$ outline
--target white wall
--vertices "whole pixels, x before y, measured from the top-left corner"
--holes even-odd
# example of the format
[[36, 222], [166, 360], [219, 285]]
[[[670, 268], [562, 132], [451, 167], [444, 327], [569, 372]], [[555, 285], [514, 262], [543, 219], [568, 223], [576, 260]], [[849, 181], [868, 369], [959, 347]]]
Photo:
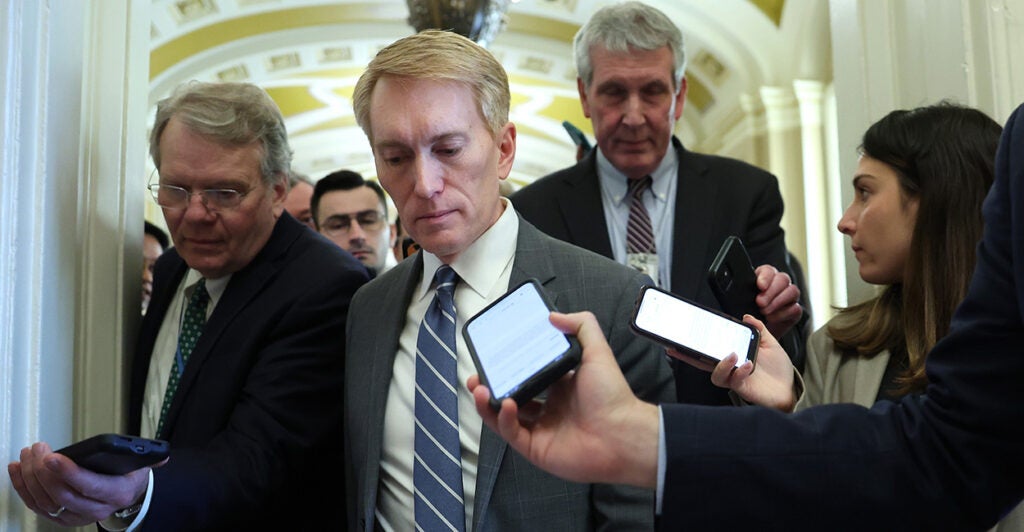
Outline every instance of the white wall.
[[[148, 56], [148, 4], [143, 0], [57, 0], [24, 2], [14, 0], [0, 5], [2, 45], [0, 87], [0, 238], [0, 453], [6, 461], [17, 460], [21, 447], [42, 440], [60, 447], [85, 435], [118, 430], [123, 420], [123, 354], [138, 320], [142, 207], [138, 191], [124, 191], [125, 175], [141, 173], [144, 154]], [[25, 509], [6, 478], [0, 481], [0, 531], [47, 530], [53, 527]]]

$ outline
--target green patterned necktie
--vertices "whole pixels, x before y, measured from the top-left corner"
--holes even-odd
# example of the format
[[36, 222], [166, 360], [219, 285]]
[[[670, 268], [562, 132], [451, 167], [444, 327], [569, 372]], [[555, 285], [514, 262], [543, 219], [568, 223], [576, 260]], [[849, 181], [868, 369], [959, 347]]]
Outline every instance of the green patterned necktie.
[[164, 423], [186, 363], [201, 333], [206, 321], [206, 310], [210, 299], [209, 294], [205, 287], [205, 279], [201, 278], [196, 284], [183, 317], [180, 327], [177, 349], [173, 366], [170, 373], [162, 405], [156, 434], [158, 438], [163, 437], [163, 431]]

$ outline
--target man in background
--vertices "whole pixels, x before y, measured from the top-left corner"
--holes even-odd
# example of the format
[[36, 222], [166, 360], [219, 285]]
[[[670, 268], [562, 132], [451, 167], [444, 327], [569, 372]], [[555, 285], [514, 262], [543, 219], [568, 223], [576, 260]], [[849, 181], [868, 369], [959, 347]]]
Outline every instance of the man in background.
[[355, 257], [375, 275], [382, 273], [396, 263], [391, 256], [391, 249], [394, 244], [394, 226], [388, 223], [388, 207], [384, 192], [376, 182], [366, 180], [358, 173], [348, 170], [339, 170], [328, 175], [318, 181], [314, 187], [311, 202], [312, 213], [315, 229]]
[[152, 223], [144, 221], [143, 253], [142, 290], [142, 314], [145, 314], [151, 298], [153, 283], [153, 270], [156, 262], [159, 257], [168, 246], [169, 242], [167, 234], [161, 229]]
[[[660, 10], [638, 2], [626, 2], [599, 9], [574, 37], [574, 53], [578, 76], [578, 88], [584, 114], [591, 119], [597, 145], [575, 165], [535, 181], [510, 197], [523, 217], [548, 234], [645, 272], [663, 288], [716, 309], [722, 309], [707, 283], [707, 271], [727, 236], [740, 236], [757, 270], [759, 295], [755, 298], [770, 331], [780, 337], [802, 318], [798, 290], [789, 279], [783, 230], [779, 224], [784, 209], [776, 177], [762, 170], [733, 159], [690, 153], [672, 133], [682, 113], [686, 93], [685, 62], [682, 33]], [[706, 372], [675, 362], [676, 388], [680, 402], [717, 405], [732, 404], [727, 391], [712, 385]], [[786, 344], [797, 368], [802, 365], [803, 338], [789, 338]]]
[[284, 204], [285, 210], [297, 220], [315, 230], [311, 209], [311, 199], [314, 189], [314, 185], [308, 176], [297, 172], [290, 172], [288, 183], [289, 187]]

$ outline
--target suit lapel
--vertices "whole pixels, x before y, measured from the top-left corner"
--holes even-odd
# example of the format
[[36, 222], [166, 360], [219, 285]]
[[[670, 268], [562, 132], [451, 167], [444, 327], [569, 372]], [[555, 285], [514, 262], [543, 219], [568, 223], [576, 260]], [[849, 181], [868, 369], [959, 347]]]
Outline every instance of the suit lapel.
[[131, 377], [128, 427], [130, 434], [138, 434], [141, 429], [141, 415], [147, 377], [157, 336], [182, 279], [189, 268], [173, 248], [167, 252], [166, 257], [161, 257], [157, 270], [160, 279], [166, 276], [167, 280], [155, 285], [150, 305], [141, 325], [134, 355]]
[[577, 164], [563, 181], [566, 186], [556, 198], [566, 224], [570, 242], [610, 258], [614, 258], [608, 234], [608, 228], [604, 213], [600, 187], [600, 181], [597, 177], [596, 158], [596, 150], [591, 150], [587, 157]]
[[692, 299], [696, 299], [706, 281], [706, 275], [702, 272], [709, 266], [705, 263], [710, 236], [715, 231], [707, 230], [716, 217], [712, 206], [716, 205], [717, 187], [706, 177], [707, 169], [706, 165], [692, 154], [686, 151], [678, 140], [673, 137], [673, 146], [677, 150], [679, 165], [674, 214], [672, 264], [672, 282], [671, 291]]
[[276, 275], [280, 268], [279, 261], [298, 236], [302, 226], [289, 217], [282, 216], [277, 222], [270, 238], [265, 246], [247, 266], [232, 275], [228, 285], [209, 318], [190, 356], [167, 415], [166, 425], [168, 431], [167, 435], [171, 434], [184, 399], [188, 394], [206, 360], [210, 357], [224, 332], [248, 304], [262, 292], [264, 288]]
[[[556, 277], [551, 255], [542, 233], [519, 216], [519, 230], [515, 256], [509, 282], [510, 288], [533, 277], [545, 286]], [[493, 493], [499, 471], [508, 447], [506, 442], [484, 424], [481, 432], [474, 507], [473, 530], [481, 530], [486, 516], [486, 510]], [[557, 308], [559, 294], [553, 291], [547, 291], [553, 303]]]
[[[385, 411], [392, 378], [395, 358], [399, 349], [399, 340], [405, 325], [406, 315], [413, 292], [420, 279], [423, 268], [422, 255], [417, 254], [413, 259], [402, 262], [388, 273], [398, 277], [388, 280], [379, 297], [388, 304], [380, 304], [360, 310], [372, 313], [367, 322], [381, 324], [379, 334], [373, 334], [371, 343], [358, 346], [369, 350], [365, 355], [371, 358], [370, 382], [368, 386], [367, 417], [378, 421], [377, 428], [368, 435], [367, 464], [381, 464]], [[364, 467], [363, 502], [365, 523], [373, 523], [373, 512], [376, 506], [380, 472], [380, 467]]]

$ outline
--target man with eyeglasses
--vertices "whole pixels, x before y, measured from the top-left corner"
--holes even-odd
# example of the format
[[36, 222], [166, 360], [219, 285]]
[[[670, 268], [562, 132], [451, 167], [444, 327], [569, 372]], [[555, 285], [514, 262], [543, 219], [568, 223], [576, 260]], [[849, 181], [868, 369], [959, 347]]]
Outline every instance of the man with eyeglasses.
[[174, 246], [155, 263], [152, 301], [141, 326], [130, 375], [128, 432], [169, 441], [172, 455], [167, 463], [117, 476], [101, 475], [80, 467], [42, 442], [22, 450], [20, 461], [8, 466], [13, 485], [28, 507], [50, 521], [71, 527], [97, 522], [106, 530], [298, 530], [337, 529], [338, 514], [328, 510], [344, 499], [342, 432], [343, 368], [346, 320], [350, 298], [369, 278], [361, 264], [296, 221], [283, 208], [291, 157], [283, 117], [265, 91], [251, 84], [192, 83], [183, 85], [158, 105], [149, 148], [159, 176], [148, 188], [162, 209]]
[[395, 264], [390, 249], [394, 243], [394, 228], [388, 222], [388, 210], [384, 192], [376, 182], [366, 180], [358, 173], [348, 170], [339, 170], [320, 179], [315, 185], [311, 201], [312, 216], [316, 230], [353, 255], [377, 276]]

